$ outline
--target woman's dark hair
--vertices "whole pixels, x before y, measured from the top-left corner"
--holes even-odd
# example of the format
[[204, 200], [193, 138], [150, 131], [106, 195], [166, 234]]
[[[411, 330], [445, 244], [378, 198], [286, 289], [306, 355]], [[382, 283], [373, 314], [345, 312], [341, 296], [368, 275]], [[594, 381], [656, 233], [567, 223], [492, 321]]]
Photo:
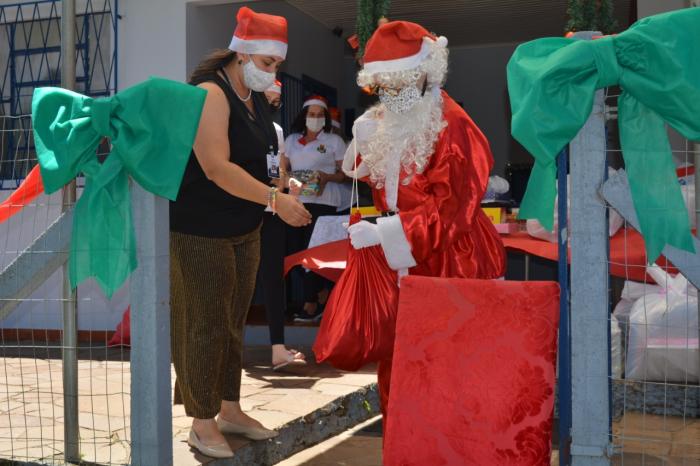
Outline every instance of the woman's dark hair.
[[[300, 133], [305, 137], [307, 132], [306, 123], [306, 119], [308, 111], [311, 106], [308, 106], [303, 108], [301, 112], [297, 116], [292, 124], [290, 129], [291, 133]], [[325, 124], [322, 131], [329, 133], [332, 129], [332, 121], [328, 109], [324, 108]]]
[[237, 53], [228, 49], [216, 49], [205, 57], [197, 66], [190, 76], [190, 82], [193, 82], [204, 76], [215, 74], [216, 71], [227, 65], [237, 57]]

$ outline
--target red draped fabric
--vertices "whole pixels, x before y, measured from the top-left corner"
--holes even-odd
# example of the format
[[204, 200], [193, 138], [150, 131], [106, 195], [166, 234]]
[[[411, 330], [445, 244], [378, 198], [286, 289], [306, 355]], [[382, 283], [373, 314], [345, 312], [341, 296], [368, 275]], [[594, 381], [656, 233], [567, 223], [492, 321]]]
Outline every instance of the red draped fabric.
[[[618, 231], [610, 240], [610, 273], [615, 276], [641, 282], [646, 281], [646, 257], [644, 239], [636, 230], [629, 228]], [[504, 235], [502, 239], [507, 249], [522, 252], [554, 261], [558, 260], [558, 245], [532, 237], [523, 232], [510, 235]], [[668, 267], [669, 273], [677, 273], [677, 271], [662, 255], [656, 263], [663, 268]]]
[[44, 192], [43, 184], [40, 172], [39, 165], [36, 165], [30, 172], [17, 189], [5, 200], [0, 203], [0, 223], [5, 221], [28, 205], [37, 197]]
[[461, 466], [499, 466], [503, 465], [540, 466], [549, 465], [551, 442], [559, 303], [559, 284], [552, 282], [518, 282], [494, 280], [448, 279], [410, 276], [402, 280], [401, 287], [389, 400], [389, 415], [385, 429], [384, 466], [419, 466], [432, 465]]
[[[615, 276], [637, 281], [645, 281], [646, 257], [643, 237], [635, 230], [629, 228], [620, 230], [610, 241], [610, 273]], [[301, 265], [320, 274], [333, 281], [337, 281], [346, 263], [347, 250], [349, 243], [346, 239], [319, 246], [287, 257], [285, 261], [285, 273], [295, 265]], [[554, 261], [558, 259], [558, 245], [542, 240], [531, 237], [524, 232], [501, 236], [507, 250], [526, 253]], [[657, 262], [661, 267], [668, 267], [669, 273], [677, 273], [676, 269], [662, 256]]]

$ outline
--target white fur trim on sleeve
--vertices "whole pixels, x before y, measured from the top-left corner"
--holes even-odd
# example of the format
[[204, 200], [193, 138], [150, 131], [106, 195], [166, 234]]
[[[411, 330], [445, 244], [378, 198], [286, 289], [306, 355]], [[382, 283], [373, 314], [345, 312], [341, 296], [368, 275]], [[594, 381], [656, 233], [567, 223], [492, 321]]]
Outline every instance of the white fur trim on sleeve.
[[400, 217], [397, 215], [389, 217], [379, 218], [377, 221], [378, 230], [382, 247], [389, 266], [394, 270], [415, 267], [417, 264], [411, 252], [411, 248], [403, 228]]

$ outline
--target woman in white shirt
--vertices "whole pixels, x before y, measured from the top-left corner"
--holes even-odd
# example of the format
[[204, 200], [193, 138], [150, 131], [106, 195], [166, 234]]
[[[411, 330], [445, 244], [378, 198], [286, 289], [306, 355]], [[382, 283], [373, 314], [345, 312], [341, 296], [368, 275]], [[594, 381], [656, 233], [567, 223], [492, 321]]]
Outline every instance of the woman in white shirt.
[[[298, 179], [308, 175], [312, 172], [316, 175], [314, 179], [306, 183], [299, 198], [312, 216], [312, 224], [302, 228], [287, 229], [287, 238], [291, 254], [307, 248], [317, 219], [321, 216], [334, 215], [340, 210], [344, 210], [349, 204], [350, 191], [343, 184], [345, 177], [341, 169], [343, 157], [346, 149], [344, 141], [337, 135], [332, 133], [332, 124], [326, 100], [319, 96], [312, 96], [306, 100], [301, 111], [292, 126], [291, 133], [285, 141], [286, 157], [292, 176]], [[304, 310], [297, 320], [306, 321], [316, 321], [320, 319], [321, 312], [319, 301], [324, 305], [329, 287], [328, 281], [309, 271], [304, 278]]]
[[[272, 370], [278, 370], [288, 366], [306, 365], [304, 353], [285, 347], [286, 297], [284, 283], [284, 267], [286, 227], [283, 221], [269, 209], [263, 215], [263, 222], [261, 230], [261, 252], [260, 267], [258, 277], [266, 312], [272, 350]], [[279, 151], [279, 168], [268, 160], [268, 167], [270, 178], [269, 183], [278, 187], [281, 191], [286, 192], [289, 182], [289, 178], [286, 170], [283, 128], [273, 121], [277, 135]], [[281, 105], [282, 84], [278, 81], [265, 91], [265, 96], [270, 104], [272, 114], [278, 111]]]

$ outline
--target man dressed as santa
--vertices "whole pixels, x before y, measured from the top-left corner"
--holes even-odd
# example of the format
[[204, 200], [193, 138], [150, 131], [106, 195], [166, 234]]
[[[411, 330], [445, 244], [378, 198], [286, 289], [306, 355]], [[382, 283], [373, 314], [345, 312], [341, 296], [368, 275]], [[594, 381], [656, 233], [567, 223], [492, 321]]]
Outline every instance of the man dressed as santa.
[[[400, 275], [492, 279], [503, 277], [505, 269], [505, 249], [493, 225], [479, 207], [486, 189], [493, 160], [487, 139], [462, 108], [441, 89], [446, 76], [448, 59], [447, 40], [443, 37], [435, 37], [417, 23], [393, 21], [381, 25], [367, 43], [358, 82], [359, 86], [374, 89], [381, 102], [356, 120], [353, 130], [355, 139], [344, 159], [343, 168], [348, 176], [364, 180], [372, 187], [375, 207], [384, 214], [375, 224], [364, 220], [349, 227], [351, 245], [356, 249], [380, 245], [389, 266]], [[385, 415], [389, 391], [391, 360], [380, 361], [378, 372], [382, 409]], [[426, 309], [426, 320], [439, 309]]]

